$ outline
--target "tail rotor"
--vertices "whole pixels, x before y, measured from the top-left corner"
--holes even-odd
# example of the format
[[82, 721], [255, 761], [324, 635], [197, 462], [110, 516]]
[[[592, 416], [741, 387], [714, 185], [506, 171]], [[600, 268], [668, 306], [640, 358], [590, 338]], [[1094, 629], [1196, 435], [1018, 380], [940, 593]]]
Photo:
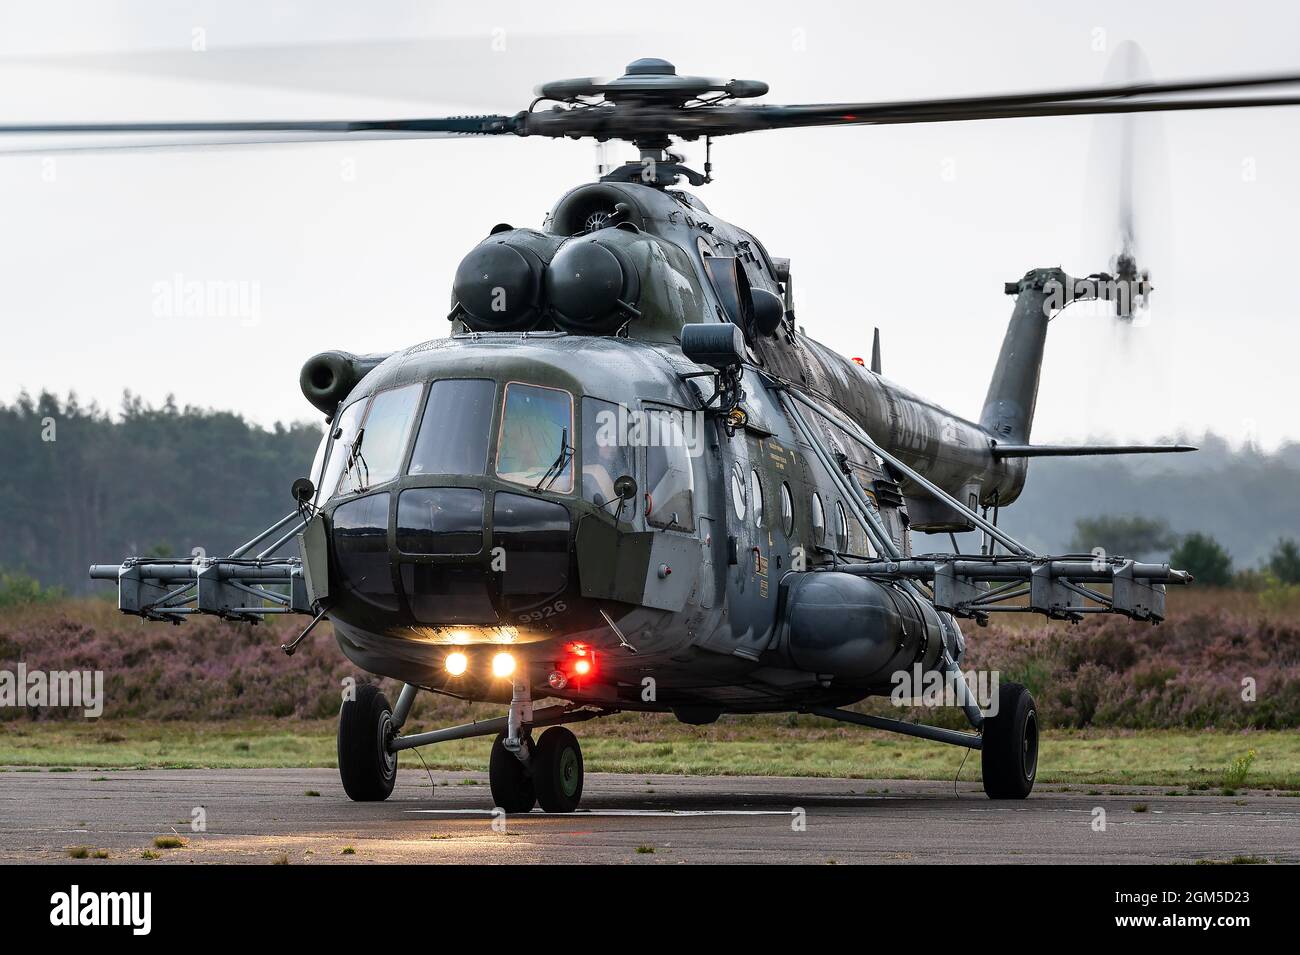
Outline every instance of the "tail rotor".
[[[1098, 297], [1114, 302], [1116, 319], [1127, 324], [1141, 323], [1148, 317], [1152, 287], [1149, 261], [1150, 191], [1157, 183], [1148, 165], [1159, 161], [1158, 150], [1147, 142], [1156, 138], [1155, 119], [1130, 113], [1098, 118], [1093, 151], [1095, 178], [1101, 185], [1089, 205], [1089, 219], [1096, 223], [1098, 250], [1107, 257], [1107, 278], [1112, 280], [1106, 293]], [[1106, 72], [1105, 82], [1128, 85], [1152, 82], [1148, 59], [1137, 44], [1127, 40], [1114, 51]]]

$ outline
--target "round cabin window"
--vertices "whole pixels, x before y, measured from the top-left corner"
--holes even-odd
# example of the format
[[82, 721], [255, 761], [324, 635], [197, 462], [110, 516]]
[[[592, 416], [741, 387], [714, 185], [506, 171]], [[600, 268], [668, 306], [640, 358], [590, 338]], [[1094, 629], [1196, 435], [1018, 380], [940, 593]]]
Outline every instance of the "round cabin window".
[[820, 546], [824, 543], [826, 528], [824, 510], [820, 496], [814, 492], [811, 499], [811, 531], [814, 545]]
[[745, 499], [746, 493], [745, 481], [742, 469], [738, 465], [733, 468], [732, 477], [732, 491], [733, 505], [737, 518], [744, 520], [746, 509]]
[[792, 536], [794, 529], [794, 516], [792, 495], [788, 484], [783, 482], [780, 487], [780, 498], [782, 527], [787, 537]]
[[835, 542], [837, 552], [848, 552], [849, 532], [847, 515], [842, 502], [836, 502], [836, 519]]

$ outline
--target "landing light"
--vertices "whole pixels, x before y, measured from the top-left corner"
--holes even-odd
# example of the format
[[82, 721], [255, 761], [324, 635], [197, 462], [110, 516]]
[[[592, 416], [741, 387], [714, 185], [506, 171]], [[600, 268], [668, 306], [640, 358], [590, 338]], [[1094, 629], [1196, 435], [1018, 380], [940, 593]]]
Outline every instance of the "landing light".
[[444, 663], [446, 671], [453, 676], [459, 676], [466, 672], [468, 665], [468, 658], [464, 653], [454, 652], [446, 656]]
[[514, 671], [516, 666], [514, 657], [508, 653], [502, 652], [495, 655], [492, 660], [492, 671], [494, 676], [499, 677], [506, 677], [511, 675]]

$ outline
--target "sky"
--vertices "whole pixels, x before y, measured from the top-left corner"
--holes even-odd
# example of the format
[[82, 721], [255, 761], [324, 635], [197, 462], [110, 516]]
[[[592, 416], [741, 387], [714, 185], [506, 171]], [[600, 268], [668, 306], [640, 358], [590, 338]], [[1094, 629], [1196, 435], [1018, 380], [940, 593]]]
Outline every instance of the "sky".
[[[46, 2], [0, 6], [0, 122], [396, 117], [521, 110], [544, 79], [617, 74], [635, 56], [666, 56], [684, 73], [766, 80], [771, 103], [867, 101], [1093, 85], [1114, 74], [1116, 49], [1136, 40], [1157, 79], [1300, 71], [1300, 6], [1278, 3], [1073, 2], [1037, 3], [751, 3], [714, 9], [583, 3], [267, 2]], [[451, 279], [462, 256], [498, 222], [535, 226], [567, 188], [595, 178], [596, 149], [589, 143], [506, 138], [125, 150], [0, 155], [0, 402], [43, 388], [115, 409], [125, 388], [150, 400], [235, 410], [260, 423], [316, 419], [296, 384], [302, 361], [326, 348], [381, 353], [445, 334]], [[1107, 268], [1116, 248], [1118, 120], [1084, 117], [770, 132], [714, 141], [714, 182], [696, 191], [714, 213], [757, 234], [773, 255], [792, 258], [797, 318], [809, 334], [850, 355], [869, 355], [873, 326], [881, 329], [885, 375], [967, 417], [977, 417], [1011, 308], [1002, 286], [1033, 267], [1059, 265], [1077, 276]], [[1147, 320], [1128, 327], [1096, 308], [1076, 305], [1052, 322], [1033, 438], [1143, 440], [1209, 431], [1269, 449], [1300, 436], [1295, 416], [1300, 307], [1294, 224], [1300, 205], [1300, 107], [1142, 117], [1134, 122], [1139, 250], [1156, 288]], [[184, 291], [234, 292], [191, 308]], [[609, 161], [633, 156], [630, 144], [610, 144]], [[701, 146], [683, 144], [688, 160], [703, 162]]]

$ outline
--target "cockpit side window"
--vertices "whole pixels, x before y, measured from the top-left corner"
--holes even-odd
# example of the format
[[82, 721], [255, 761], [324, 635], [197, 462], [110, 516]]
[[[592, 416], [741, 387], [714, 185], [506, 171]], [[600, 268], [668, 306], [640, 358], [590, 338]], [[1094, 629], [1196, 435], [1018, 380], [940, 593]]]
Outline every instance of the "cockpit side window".
[[510, 482], [560, 493], [569, 493], [573, 486], [573, 443], [575, 439], [572, 395], [561, 389], [511, 382], [506, 385], [496, 463], [496, 476]]
[[399, 472], [414, 416], [424, 385], [416, 383], [380, 392], [373, 397], [359, 432], [348, 455], [339, 488], [340, 493], [362, 492], [393, 479]]
[[616, 498], [614, 483], [620, 476], [636, 476], [635, 449], [630, 432], [633, 414], [622, 406], [599, 398], [583, 397], [582, 404], [582, 497], [598, 506], [604, 506]]
[[336, 417], [333, 428], [331, 445], [319, 486], [321, 499], [325, 500], [334, 496], [344, 470], [352, 451], [364, 412], [368, 404], [368, 399], [362, 399], [352, 404]]
[[648, 523], [654, 526], [693, 532], [695, 527], [694, 482], [690, 445], [683, 424], [683, 413], [675, 409], [654, 408], [647, 411], [646, 460], [646, 514]]
[[319, 444], [314, 456], [309, 474], [310, 479], [316, 488], [320, 489], [329, 443], [330, 431], [326, 430]]

